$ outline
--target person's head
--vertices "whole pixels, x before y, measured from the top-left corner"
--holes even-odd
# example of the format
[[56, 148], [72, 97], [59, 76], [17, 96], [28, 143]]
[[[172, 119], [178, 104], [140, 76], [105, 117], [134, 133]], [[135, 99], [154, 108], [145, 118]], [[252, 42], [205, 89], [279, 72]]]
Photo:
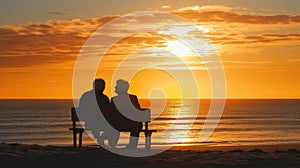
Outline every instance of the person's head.
[[103, 92], [105, 88], [105, 82], [102, 78], [98, 78], [97, 80], [96, 78], [93, 84], [94, 89], [99, 91]]
[[115, 92], [118, 94], [126, 94], [129, 88], [129, 83], [127, 81], [120, 79], [118, 80], [117, 81], [115, 88]]

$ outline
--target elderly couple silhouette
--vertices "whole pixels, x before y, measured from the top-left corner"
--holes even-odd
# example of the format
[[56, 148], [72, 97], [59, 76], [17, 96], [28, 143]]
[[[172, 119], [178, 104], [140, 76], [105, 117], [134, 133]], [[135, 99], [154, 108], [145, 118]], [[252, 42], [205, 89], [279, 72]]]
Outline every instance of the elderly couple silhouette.
[[130, 139], [128, 144], [125, 149], [136, 149], [138, 144], [139, 133], [142, 128], [142, 123], [137, 116], [139, 111], [143, 110], [140, 106], [137, 96], [128, 93], [129, 85], [127, 81], [121, 79], [117, 80], [115, 88], [115, 93], [117, 93], [117, 96], [112, 97], [110, 102], [108, 97], [103, 93], [105, 88], [105, 81], [100, 78], [94, 81], [92, 90], [86, 92], [81, 96], [79, 104], [79, 118], [85, 122], [85, 129], [90, 131], [100, 146], [105, 147], [104, 142], [107, 138], [109, 146], [113, 149], [117, 147], [116, 146], [120, 136], [120, 130], [128, 130], [130, 133]]

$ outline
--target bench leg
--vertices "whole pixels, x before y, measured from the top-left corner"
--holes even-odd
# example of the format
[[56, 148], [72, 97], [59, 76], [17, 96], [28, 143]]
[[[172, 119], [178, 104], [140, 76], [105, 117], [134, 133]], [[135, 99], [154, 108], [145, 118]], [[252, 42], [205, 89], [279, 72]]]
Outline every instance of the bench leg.
[[73, 146], [76, 147], [77, 145], [77, 141], [76, 132], [73, 132]]
[[145, 149], [150, 150], [151, 150], [151, 136], [152, 132], [145, 132]]
[[79, 147], [82, 147], [82, 132], [80, 132], [79, 135]]

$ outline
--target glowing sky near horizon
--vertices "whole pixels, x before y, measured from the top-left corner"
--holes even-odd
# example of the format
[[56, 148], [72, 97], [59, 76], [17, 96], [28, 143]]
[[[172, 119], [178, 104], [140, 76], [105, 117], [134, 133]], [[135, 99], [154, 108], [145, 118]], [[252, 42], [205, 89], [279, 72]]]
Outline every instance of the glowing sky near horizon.
[[[225, 69], [227, 84], [227, 97], [232, 98], [300, 98], [300, 19], [300, 2], [293, 0], [254, 1], [236, 0], [217, 0], [163, 1], [159, 0], [147, 1], [123, 1], [119, 0], [105, 1], [54, 0], [50, 1], [42, 0], [29, 0], [25, 1], [9, 0], [0, 1], [0, 61], [1, 93], [0, 98], [72, 98], [72, 74], [75, 61], [81, 47], [92, 33], [104, 24], [124, 14], [134, 12], [149, 10], [157, 10], [169, 12], [185, 18], [197, 25], [200, 30], [207, 35], [219, 54]], [[166, 38], [157, 34], [145, 33], [123, 40], [110, 50], [109, 55], [114, 55], [113, 59], [107, 58], [107, 74], [111, 74], [110, 63], [118, 62], [118, 54], [127, 55], [140, 49], [141, 45], [170, 49], [170, 53], [181, 55], [186, 61], [197, 62], [191, 57], [186, 57], [192, 53], [187, 47], [179, 45], [178, 41]], [[200, 95], [204, 97], [210, 97], [210, 92], [207, 72], [200, 69], [195, 69], [194, 73], [199, 77], [198, 81], [201, 85]], [[131, 92], [133, 92], [141, 97], [147, 97], [148, 93], [144, 90], [151, 90], [151, 85], [144, 87], [140, 84], [143, 75], [139, 74], [134, 80]], [[165, 75], [160, 72], [145, 71], [145, 75], [155, 77], [159, 79]], [[168, 88], [167, 95], [171, 98], [178, 98], [178, 88], [174, 88], [174, 92]], [[161, 81], [155, 81], [152, 85], [158, 85]], [[107, 76], [103, 74], [99, 76], [106, 78]], [[108, 87], [107, 92], [111, 92]]]

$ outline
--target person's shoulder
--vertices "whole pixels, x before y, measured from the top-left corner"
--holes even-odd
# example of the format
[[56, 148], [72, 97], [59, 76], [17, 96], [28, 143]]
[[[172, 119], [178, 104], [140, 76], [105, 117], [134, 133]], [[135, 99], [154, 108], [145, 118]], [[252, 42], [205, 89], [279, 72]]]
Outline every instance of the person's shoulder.
[[79, 103], [79, 107], [84, 108], [88, 108], [86, 107], [90, 106], [93, 101], [92, 101], [94, 96], [93, 95], [94, 92], [91, 90], [90, 91], [86, 91], [85, 94], [84, 92], [80, 98]]
[[107, 95], [103, 94], [102, 93], [102, 97], [108, 101], [109, 101], [109, 97]]
[[130, 94], [129, 93], [129, 97], [131, 101], [138, 102], [138, 97], [136, 95]]
[[81, 97], [82, 98], [87, 96], [93, 93], [92, 90], [90, 90], [85, 92], [84, 92]]
[[133, 94], [129, 94], [130, 97], [137, 98], [137, 96]]
[[106, 94], [102, 93], [96, 93], [97, 97], [98, 96], [109, 98], [108, 97]]
[[110, 98], [106, 95], [104, 93], [103, 96], [107, 98], [108, 99]]

